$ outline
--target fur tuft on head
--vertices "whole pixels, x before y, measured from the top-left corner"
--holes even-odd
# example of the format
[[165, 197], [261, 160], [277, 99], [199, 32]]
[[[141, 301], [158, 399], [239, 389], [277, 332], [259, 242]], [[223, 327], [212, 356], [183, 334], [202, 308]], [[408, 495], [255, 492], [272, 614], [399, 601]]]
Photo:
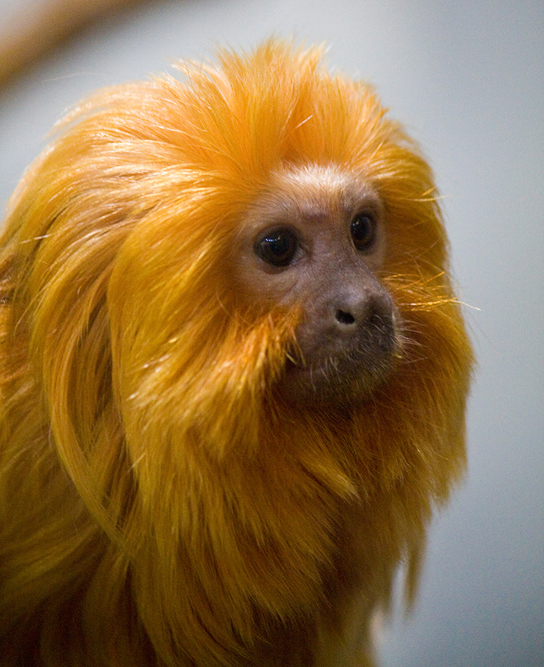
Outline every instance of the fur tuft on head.
[[[221, 51], [218, 67], [182, 62], [183, 83], [167, 76], [103, 91], [78, 107], [60, 126], [57, 138], [29, 170], [12, 199], [0, 242], [0, 649], [4, 665], [152, 666], [161, 665], [370, 665], [368, 626], [373, 609], [387, 604], [395, 570], [403, 558], [417, 564], [433, 504], [444, 502], [464, 468], [464, 410], [472, 361], [471, 350], [448, 273], [447, 244], [431, 172], [412, 140], [386, 114], [370, 87], [327, 72], [318, 49], [295, 49], [272, 39], [247, 56]], [[356, 399], [293, 402], [281, 392], [282, 380], [300, 344], [299, 328], [306, 317], [303, 300], [256, 298], [240, 267], [239, 254], [247, 231], [274, 194], [278, 181], [281, 193], [293, 188], [289, 206], [326, 199], [335, 216], [343, 182], [380, 200], [386, 242], [372, 281], [390, 296], [394, 358], [375, 384]], [[276, 281], [281, 270], [264, 267]]]

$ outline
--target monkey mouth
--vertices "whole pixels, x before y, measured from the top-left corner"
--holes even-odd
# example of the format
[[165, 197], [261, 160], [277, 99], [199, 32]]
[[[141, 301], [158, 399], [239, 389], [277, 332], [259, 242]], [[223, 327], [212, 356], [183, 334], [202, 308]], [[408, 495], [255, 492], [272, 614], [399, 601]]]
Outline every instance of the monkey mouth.
[[283, 376], [280, 380], [280, 391], [290, 402], [303, 403], [352, 402], [360, 398], [365, 398], [388, 379], [400, 354], [396, 336], [375, 338], [352, 349], [318, 356], [306, 361], [301, 355], [289, 354], [286, 360]]

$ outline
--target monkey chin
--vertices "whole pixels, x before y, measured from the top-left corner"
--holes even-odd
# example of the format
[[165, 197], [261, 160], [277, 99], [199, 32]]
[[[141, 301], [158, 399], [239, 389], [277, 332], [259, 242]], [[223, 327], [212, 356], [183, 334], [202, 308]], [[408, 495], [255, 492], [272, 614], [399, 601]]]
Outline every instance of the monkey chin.
[[283, 374], [279, 380], [277, 388], [282, 397], [289, 403], [302, 406], [324, 408], [331, 406], [343, 409], [369, 399], [374, 393], [390, 379], [401, 356], [399, 342], [396, 335], [371, 341], [361, 348], [313, 360], [309, 363], [290, 355], [286, 362]]

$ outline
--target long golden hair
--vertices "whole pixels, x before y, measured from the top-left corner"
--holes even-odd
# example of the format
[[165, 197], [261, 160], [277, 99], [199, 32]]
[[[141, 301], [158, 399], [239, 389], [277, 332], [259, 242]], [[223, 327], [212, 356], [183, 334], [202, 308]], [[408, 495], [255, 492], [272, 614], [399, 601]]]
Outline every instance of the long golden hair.
[[[465, 466], [464, 413], [472, 355], [448, 272], [447, 244], [431, 171], [415, 145], [386, 114], [370, 87], [327, 72], [318, 49], [297, 49], [270, 40], [249, 55], [221, 52], [219, 68], [183, 63], [184, 83], [169, 76], [105, 90], [82, 104], [64, 120], [53, 143], [29, 170], [11, 201], [0, 241], [0, 647], [5, 665], [191, 665], [310, 664], [312, 647], [338, 621], [336, 609], [355, 585], [363, 587], [368, 611], [387, 602], [395, 569], [402, 558], [417, 563], [433, 503], [442, 503]], [[294, 408], [274, 390], [300, 315], [252, 303], [232, 278], [238, 222], [278, 167], [331, 164], [366, 178], [385, 203], [389, 245], [380, 278], [393, 297], [403, 322], [403, 353], [390, 380], [354, 407]]]

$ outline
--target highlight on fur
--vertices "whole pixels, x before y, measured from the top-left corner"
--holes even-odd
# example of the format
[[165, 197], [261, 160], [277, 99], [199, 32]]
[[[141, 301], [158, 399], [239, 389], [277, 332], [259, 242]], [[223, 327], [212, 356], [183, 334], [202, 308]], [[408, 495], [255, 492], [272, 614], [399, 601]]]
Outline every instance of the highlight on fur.
[[[465, 466], [464, 411], [473, 356], [448, 272], [447, 243], [430, 168], [400, 126], [389, 118], [369, 86], [326, 71], [319, 49], [300, 49], [271, 40], [249, 54], [219, 53], [219, 67], [181, 62], [184, 82], [169, 76], [105, 90], [80, 105], [58, 128], [58, 136], [29, 170], [12, 199], [0, 240], [0, 651], [3, 666], [128, 666], [371, 665], [373, 656], [369, 626], [374, 611], [387, 606], [398, 564], [407, 563], [413, 585], [433, 507], [443, 505]], [[250, 211], [274, 189], [278, 174], [300, 170], [345, 174], [372, 189], [381, 202], [386, 242], [376, 279], [393, 301], [399, 344], [394, 365], [380, 383], [357, 398], [312, 403], [285, 399], [280, 388], [297, 341], [304, 303], [276, 304], [257, 298], [238, 276], [239, 242]]]

